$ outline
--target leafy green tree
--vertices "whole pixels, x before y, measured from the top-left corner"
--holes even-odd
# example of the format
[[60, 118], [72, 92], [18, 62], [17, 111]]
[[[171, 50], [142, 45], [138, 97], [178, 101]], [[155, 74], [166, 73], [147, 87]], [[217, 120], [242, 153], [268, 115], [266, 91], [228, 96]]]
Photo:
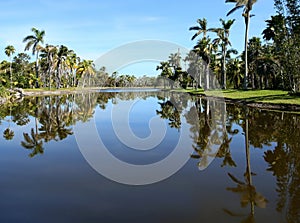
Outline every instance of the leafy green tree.
[[21, 88], [29, 88], [29, 82], [31, 78], [30, 74], [31, 72], [31, 68], [30, 57], [28, 54], [24, 53], [19, 53], [13, 58], [13, 62], [14, 78], [17, 83], [17, 86]]
[[248, 82], [248, 41], [249, 31], [250, 19], [252, 15], [250, 14], [254, 4], [258, 1], [256, 0], [227, 0], [224, 2], [229, 3], [234, 3], [236, 4], [234, 8], [228, 12], [227, 16], [228, 16], [233, 13], [237, 10], [241, 8], [244, 8], [242, 16], [244, 17], [245, 21], [246, 28], [245, 29], [245, 66], [244, 85], [244, 89], [247, 89], [248, 85], [247, 80]]
[[38, 29], [34, 28], [30, 29], [33, 33], [33, 35], [29, 35], [24, 38], [23, 41], [24, 42], [26, 43], [25, 50], [26, 51], [32, 48], [32, 54], [35, 55], [36, 53], [36, 62], [35, 66], [36, 74], [36, 80], [37, 78], [35, 85], [37, 89], [39, 86], [38, 80], [39, 78], [39, 52], [41, 49], [40, 43], [43, 44], [44, 42], [45, 31], [44, 30], [40, 31]]
[[299, 53], [300, 49], [300, 18], [300, 10], [299, 1], [293, 0], [275, 0], [274, 3], [277, 14], [267, 21], [267, 27], [263, 32], [263, 36], [267, 41], [271, 41], [271, 43], [274, 47], [274, 52], [277, 62], [280, 74], [282, 76], [283, 86], [287, 89], [293, 92], [300, 92], [300, 77], [299, 73], [300, 65]]

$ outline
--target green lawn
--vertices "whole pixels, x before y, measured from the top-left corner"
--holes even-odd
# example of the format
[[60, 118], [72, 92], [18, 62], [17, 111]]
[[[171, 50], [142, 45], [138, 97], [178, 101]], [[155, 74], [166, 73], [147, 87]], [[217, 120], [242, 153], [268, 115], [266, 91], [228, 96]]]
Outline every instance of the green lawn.
[[239, 100], [243, 100], [247, 102], [260, 102], [278, 104], [291, 104], [300, 105], [300, 97], [298, 96], [289, 95], [289, 91], [275, 90], [250, 90], [246, 91], [240, 90], [235, 90], [231, 89], [229, 90], [225, 90], [221, 91], [221, 90], [208, 91], [198, 90], [199, 91], [191, 90], [187, 90], [187, 92], [194, 94], [204, 94], [208, 96], [213, 96]]
[[53, 92], [58, 91], [74, 91], [77, 89], [74, 87], [70, 88], [60, 88], [62, 89], [51, 88], [51, 91], [49, 88], [45, 88], [29, 89], [23, 89], [25, 93], [26, 92], [40, 92], [49, 91]]

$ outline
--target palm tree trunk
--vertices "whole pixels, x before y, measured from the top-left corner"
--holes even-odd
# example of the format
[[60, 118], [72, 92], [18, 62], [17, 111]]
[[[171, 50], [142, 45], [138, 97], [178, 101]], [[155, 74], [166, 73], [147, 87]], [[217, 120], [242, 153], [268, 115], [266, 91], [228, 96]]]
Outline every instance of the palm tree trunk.
[[249, 31], [250, 15], [248, 11], [245, 18], [246, 29], [245, 34], [245, 68], [244, 85], [244, 90], [247, 90], [248, 80], [248, 41]]
[[36, 83], [35, 84], [36, 88], [39, 88], [39, 84], [38, 81], [39, 75], [38, 71], [39, 63], [38, 59], [39, 57], [39, 53], [37, 50], [36, 57], [36, 68], [35, 66], [36, 72]]
[[12, 89], [12, 61], [11, 59], [10, 66], [10, 89]]
[[226, 89], [226, 84], [227, 86], [226, 81], [227, 83], [226, 78], [227, 80], [226, 73], [226, 52], [227, 50], [225, 46], [224, 48], [223, 55], [222, 74], [222, 88], [225, 89]]
[[210, 87], [209, 74], [209, 70], [210, 64], [208, 61], [208, 64], [206, 66], [206, 89], [207, 91]]

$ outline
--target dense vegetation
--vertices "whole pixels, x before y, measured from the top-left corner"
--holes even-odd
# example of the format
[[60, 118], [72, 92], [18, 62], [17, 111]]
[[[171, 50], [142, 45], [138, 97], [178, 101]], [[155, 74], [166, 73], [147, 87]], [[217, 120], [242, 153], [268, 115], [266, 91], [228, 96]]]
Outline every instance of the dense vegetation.
[[[16, 54], [15, 47], [10, 45], [5, 48], [5, 53], [9, 60], [3, 60], [0, 64], [0, 87], [11, 88], [15, 87], [24, 88], [40, 88], [55, 89], [81, 86], [114, 87], [123, 87], [168, 85], [172, 88], [177, 86], [209, 89], [213, 88], [274, 89], [288, 90], [295, 93], [300, 91], [299, 67], [300, 61], [300, 6], [299, 1], [291, 0], [274, 0], [274, 6], [276, 10], [276, 14], [266, 21], [266, 27], [262, 32], [262, 37], [253, 37], [248, 41], [248, 35], [250, 27], [250, 21], [252, 8], [256, 1], [232, 0], [226, 0], [226, 3], [234, 3], [235, 5], [232, 10], [228, 12], [227, 17], [242, 7], [243, 11], [241, 18], [245, 20], [245, 49], [240, 56], [230, 41], [230, 31], [235, 20], [227, 20], [220, 19], [220, 27], [210, 29], [205, 18], [197, 20], [197, 25], [189, 28], [194, 33], [191, 40], [196, 40], [196, 44], [189, 54], [183, 58], [179, 52], [171, 54], [168, 61], [161, 62], [157, 69], [161, 71], [160, 78], [152, 78], [145, 76], [138, 78], [133, 75], [113, 73], [108, 75], [105, 68], [96, 69], [93, 61], [80, 58], [74, 51], [63, 45], [57, 46], [49, 44], [44, 44], [45, 31], [32, 28], [32, 33], [23, 39], [25, 52]], [[34, 61], [32, 63], [31, 56], [25, 51], [31, 51]], [[181, 66], [183, 61], [186, 66]], [[167, 78], [163, 83], [162, 78]]]
[[[197, 32], [192, 36], [192, 40], [198, 39], [193, 49], [184, 61], [189, 63], [188, 69], [184, 72], [180, 63], [181, 56], [180, 52], [171, 55], [169, 60], [161, 63], [157, 68], [162, 71], [161, 76], [169, 78], [172, 81], [176, 80], [180, 83], [184, 82], [192, 86], [208, 89], [219, 87], [225, 89], [228, 87], [248, 89], [279, 89], [288, 90], [292, 92], [299, 92], [300, 84], [300, 76], [299, 72], [300, 60], [300, 5], [299, 1], [291, 0], [274, 0], [274, 6], [276, 10], [276, 14], [266, 21], [266, 27], [262, 32], [262, 37], [253, 37], [248, 41], [249, 28], [252, 8], [256, 1], [226, 0], [226, 2], [236, 4], [234, 8], [227, 14], [228, 16], [240, 8], [244, 9], [242, 15], [245, 20], [245, 49], [242, 54], [232, 58], [232, 54], [237, 54], [237, 51], [233, 49], [230, 40], [230, 29], [236, 20], [230, 20], [226, 21], [220, 18], [221, 27], [215, 28], [209, 28], [207, 20], [205, 18], [197, 20], [197, 26], [191, 27], [190, 30]], [[215, 84], [215, 78], [220, 85]], [[212, 33], [213, 39], [208, 35]]]

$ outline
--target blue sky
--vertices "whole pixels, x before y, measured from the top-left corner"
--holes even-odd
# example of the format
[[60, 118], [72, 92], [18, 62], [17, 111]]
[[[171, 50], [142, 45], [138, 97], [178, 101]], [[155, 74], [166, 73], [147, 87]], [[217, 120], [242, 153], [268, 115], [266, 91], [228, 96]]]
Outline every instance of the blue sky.
[[[0, 16], [1, 31], [0, 38], [0, 48], [1, 46], [0, 60], [7, 59], [3, 52], [5, 47], [10, 44], [15, 46], [18, 52], [22, 52], [24, 48], [22, 40], [25, 36], [31, 33], [30, 29], [33, 27], [46, 30], [45, 43], [56, 45], [63, 44], [74, 50], [83, 58], [95, 60], [100, 56], [117, 47], [130, 42], [144, 40], [161, 40], [175, 43], [191, 49], [194, 43], [190, 39], [193, 33], [187, 29], [195, 24], [198, 18], [207, 18], [209, 27], [215, 27], [219, 26], [219, 18], [226, 19], [226, 14], [235, 4], [225, 4], [225, 0], [189, 0], [181, 1], [153, 0], [89, 0], [89, 1], [77, 0], [0, 0], [0, 7], [2, 10]], [[250, 36], [260, 36], [261, 33], [265, 26], [265, 20], [274, 14], [273, 4], [273, 0], [258, 0], [253, 9], [253, 13], [256, 17], [252, 17], [250, 29]], [[244, 29], [244, 21], [241, 15], [242, 10], [240, 10], [228, 18], [237, 20], [232, 28], [231, 37], [231, 41], [234, 47], [240, 51], [243, 49]], [[135, 69], [142, 69], [142, 65], [137, 65], [136, 68], [129, 69], [124, 71], [132, 72]]]

